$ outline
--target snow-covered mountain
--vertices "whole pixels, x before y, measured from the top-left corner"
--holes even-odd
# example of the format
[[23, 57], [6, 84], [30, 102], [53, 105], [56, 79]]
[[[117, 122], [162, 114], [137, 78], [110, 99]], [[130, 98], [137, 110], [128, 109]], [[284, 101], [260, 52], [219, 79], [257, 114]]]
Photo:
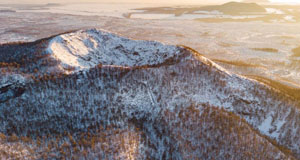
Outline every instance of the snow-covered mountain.
[[[2, 132], [0, 150], [10, 145], [12, 151], [6, 154], [13, 157], [26, 156], [38, 159], [42, 156], [58, 156], [70, 158], [74, 156], [85, 158], [132, 159], [212, 159], [289, 159], [300, 158], [300, 118], [299, 103], [294, 99], [258, 82], [238, 75], [232, 74], [188, 47], [167, 45], [158, 42], [135, 40], [124, 38], [119, 35], [96, 29], [72, 32], [55, 36], [32, 43], [20, 44], [5, 44], [0, 46], [0, 132]], [[25, 153], [19, 152], [12, 146], [22, 144]], [[34, 138], [37, 144], [29, 143], [24, 137]], [[54, 138], [56, 142], [56, 147], [48, 149]], [[43, 137], [43, 143], [39, 143], [40, 137]], [[65, 146], [69, 146], [71, 151], [67, 151]], [[32, 149], [36, 152], [27, 155]], [[81, 143], [82, 136], [85, 140]], [[23, 137], [19, 140], [15, 137]]]

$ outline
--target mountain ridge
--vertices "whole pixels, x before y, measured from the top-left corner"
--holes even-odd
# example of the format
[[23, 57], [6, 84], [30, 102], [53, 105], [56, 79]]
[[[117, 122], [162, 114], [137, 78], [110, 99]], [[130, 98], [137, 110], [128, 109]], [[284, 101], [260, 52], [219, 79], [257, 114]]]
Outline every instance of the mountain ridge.
[[[97, 50], [97, 55], [108, 55], [113, 56], [123, 54], [126, 58], [120, 61], [110, 61], [101, 58], [87, 68], [81, 67], [70, 70], [62, 69], [56, 66], [61, 65], [60, 59], [53, 55], [60, 53], [49, 52], [48, 48], [52, 43], [48, 42], [43, 53], [47, 54], [45, 58], [55, 62], [49, 66], [55, 69], [48, 70], [46, 65], [44, 70], [50, 74], [44, 75], [42, 71], [35, 72], [33, 68], [27, 68], [2, 67], [6, 72], [0, 74], [5, 75], [9, 72], [25, 77], [22, 96], [10, 97], [4, 102], [0, 103], [1, 132], [8, 134], [14, 133], [21, 136], [28, 136], [32, 135], [41, 136], [51, 133], [62, 133], [66, 131], [71, 133], [86, 132], [88, 128], [99, 125], [106, 126], [113, 124], [117, 128], [128, 123], [133, 120], [144, 127], [143, 133], [153, 141], [156, 141], [151, 136], [162, 132], [151, 129], [155, 126], [161, 128], [160, 122], [170, 122], [170, 126], [161, 130], [170, 129], [174, 122], [178, 122], [177, 118], [168, 120], [164, 118], [169, 112], [178, 116], [189, 106], [195, 106], [196, 111], [204, 106], [211, 106], [231, 112], [243, 119], [252, 127], [271, 139], [276, 140], [279, 144], [292, 150], [295, 156], [299, 155], [299, 143], [297, 143], [299, 128], [294, 126], [299, 123], [299, 109], [293, 101], [256, 81], [237, 75], [228, 72], [224, 69], [191, 49], [180, 46], [163, 45], [157, 42], [137, 41], [120, 37], [101, 30], [93, 29], [88, 31], [83, 30], [66, 34], [70, 39], [79, 37], [80, 42], [84, 42], [87, 33], [100, 32], [95, 39], [107, 41], [96, 44], [104, 48], [104, 50], [91, 49], [92, 53]], [[105, 48], [116, 48], [114, 52], [105, 52]], [[65, 48], [76, 49], [75, 42]], [[140, 48], [140, 53], [134, 54], [135, 48]], [[164, 155], [159, 153], [152, 156], [157, 158]], [[127, 58], [136, 63], [125, 63]], [[158, 139], [157, 143], [162, 143], [166, 139]], [[1, 93], [0, 97], [8, 93], [8, 91]], [[33, 70], [25, 75], [25, 70]], [[117, 48], [121, 45], [126, 49]], [[89, 61], [85, 56], [83, 61]], [[185, 123], [184, 119], [178, 118], [183, 120], [181, 125]], [[168, 152], [169, 157], [173, 152]], [[157, 145], [161, 149], [165, 147]], [[42, 64], [35, 62], [38, 66]], [[184, 129], [180, 127], [176, 130]]]
[[225, 14], [232, 15], [236, 15], [248, 13], [266, 13], [266, 9], [265, 8], [261, 6], [256, 3], [252, 3], [234, 2], [229, 2], [221, 5], [207, 6], [201, 8], [201, 10], [212, 11], [216, 10]]

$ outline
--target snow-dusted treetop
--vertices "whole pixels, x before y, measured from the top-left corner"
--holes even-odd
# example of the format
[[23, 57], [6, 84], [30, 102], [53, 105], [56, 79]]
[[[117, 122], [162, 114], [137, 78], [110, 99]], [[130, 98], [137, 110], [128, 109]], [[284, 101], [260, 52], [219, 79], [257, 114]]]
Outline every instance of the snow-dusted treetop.
[[99, 64], [106, 65], [126, 66], [130, 67], [135, 66], [152, 65], [159, 64], [163, 62], [167, 59], [174, 56], [180, 53], [179, 47], [170, 45], [165, 45], [161, 43], [152, 41], [131, 40], [102, 30], [96, 29], [92, 29], [88, 30], [81, 30], [76, 32], [60, 35], [56, 37], [51, 40], [47, 49], [48, 53], [52, 54], [57, 60], [61, 61], [62, 67], [65, 69], [73, 66], [76, 70], [80, 70], [90, 68]]

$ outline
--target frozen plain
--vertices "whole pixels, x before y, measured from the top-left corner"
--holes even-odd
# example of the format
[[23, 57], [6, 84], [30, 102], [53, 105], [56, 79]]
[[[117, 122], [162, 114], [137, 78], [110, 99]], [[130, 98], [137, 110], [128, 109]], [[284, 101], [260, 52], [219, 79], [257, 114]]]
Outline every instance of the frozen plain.
[[[153, 19], [149, 19], [149, 15], [142, 16], [138, 15], [139, 19], [133, 18], [129, 19], [122, 16], [127, 13], [132, 12], [134, 8], [142, 8], [144, 5], [114, 4], [100, 4], [94, 6], [88, 13], [86, 10], [90, 4], [83, 5], [77, 4], [65, 6], [51, 4], [46, 6], [26, 6], [12, 5], [8, 6], [2, 5], [2, 9], [10, 9], [17, 12], [1, 12], [0, 17], [0, 43], [20, 41], [32, 41], [72, 30], [95, 28], [99, 28], [118, 33], [130, 38], [145, 40], [155, 40], [174, 45], [183, 45], [191, 47], [207, 57], [215, 61], [227, 69], [236, 73], [243, 75], [268, 78], [292, 87], [300, 89], [300, 73], [299, 58], [293, 56], [292, 50], [300, 45], [300, 32], [299, 34], [300, 23], [284, 22], [280, 22], [268, 23], [259, 21], [239, 22], [228, 22], [208, 23], [192, 19], [188, 15], [183, 15], [178, 18], [165, 18], [161, 19], [158, 17], [169, 17], [158, 14]], [[266, 51], [254, 50], [256, 48], [264, 49], [265, 48], [278, 50], [275, 53]], [[109, 7], [113, 8], [111, 10], [105, 9]]]

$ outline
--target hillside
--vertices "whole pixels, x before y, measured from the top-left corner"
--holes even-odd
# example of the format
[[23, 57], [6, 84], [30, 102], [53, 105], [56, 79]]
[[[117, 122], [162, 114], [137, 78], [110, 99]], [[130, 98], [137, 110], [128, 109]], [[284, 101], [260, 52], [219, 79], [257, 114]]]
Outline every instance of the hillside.
[[[152, 41], [141, 41], [124, 38], [119, 35], [96, 29], [91, 29], [62, 34], [32, 43], [22, 44], [5, 44], [0, 46], [1, 68], [0, 93], [0, 131], [4, 134], [0, 145], [4, 147], [12, 143], [12, 151], [6, 154], [12, 157], [28, 153], [15, 152], [13, 146], [18, 145], [37, 152], [28, 155], [36, 155], [36, 159], [43, 153], [47, 156], [70, 157], [74, 156], [119, 158], [123, 156], [127, 159], [134, 157], [138, 159], [189, 159], [197, 158], [204, 159], [228, 157], [228, 159], [284, 159], [300, 158], [300, 134], [299, 120], [300, 114], [298, 104], [287, 96], [273, 89], [258, 82], [229, 72], [187, 47], [167, 45]], [[49, 141], [54, 141], [54, 147], [49, 152], [33, 149], [36, 146], [48, 146]], [[23, 138], [35, 140], [30, 143]], [[71, 148], [78, 152], [69, 152]], [[18, 57], [26, 57], [20, 61]], [[80, 139], [85, 139], [82, 143]]]
[[37, 159], [46, 158], [59, 159], [63, 158], [84, 159], [103, 159], [107, 158], [114, 159], [213, 159], [289, 159], [293, 159], [280, 150], [266, 139], [255, 131], [243, 120], [231, 113], [219, 109], [212, 106], [206, 106], [189, 106], [176, 112], [167, 110], [157, 116], [160, 117], [153, 121], [142, 121], [139, 119], [130, 119], [128, 125], [121, 127], [112, 126], [100, 127], [94, 134], [86, 133], [74, 137], [70, 134], [60, 135], [64, 138], [52, 138], [54, 137], [42, 138], [35, 142], [28, 138], [23, 137], [19, 139], [14, 136], [6, 137], [2, 135], [0, 142], [1, 158], [20, 158]]
[[225, 14], [231, 15], [235, 15], [248, 13], [266, 13], [266, 9], [263, 7], [255, 3], [249, 3], [233, 2], [229, 2], [222, 5], [208, 6], [206, 6], [199, 9], [201, 10], [208, 11], [212, 11], [216, 10]]

